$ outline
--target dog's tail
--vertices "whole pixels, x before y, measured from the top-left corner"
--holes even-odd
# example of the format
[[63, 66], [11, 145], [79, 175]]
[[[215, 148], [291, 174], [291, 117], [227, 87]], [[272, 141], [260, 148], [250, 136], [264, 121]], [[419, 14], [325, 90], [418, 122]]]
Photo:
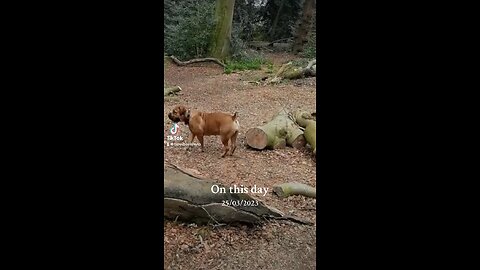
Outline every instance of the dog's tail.
[[237, 118], [238, 112], [235, 112], [233, 116], [232, 115], [232, 119], [234, 122]]

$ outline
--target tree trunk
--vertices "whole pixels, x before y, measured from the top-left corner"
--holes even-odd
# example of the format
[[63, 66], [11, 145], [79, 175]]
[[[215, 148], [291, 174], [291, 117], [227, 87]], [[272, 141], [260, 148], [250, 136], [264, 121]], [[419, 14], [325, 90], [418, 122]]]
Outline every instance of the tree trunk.
[[294, 79], [298, 79], [308, 77], [315, 77], [316, 75], [316, 58], [308, 63], [307, 67], [304, 68], [292, 69], [289, 70], [284, 72], [283, 77], [283, 78], [292, 80]]
[[314, 15], [315, 4], [316, 0], [304, 0], [302, 16], [299, 19], [296, 29], [294, 37], [293, 52], [296, 53], [303, 51], [303, 47], [305, 43], [307, 43], [308, 39], [308, 35], [310, 31]]
[[274, 20], [272, 24], [272, 26], [269, 32], [270, 39], [273, 40], [275, 37], [275, 33], [279, 19], [281, 13], [285, 2], [285, 0], [282, 0], [279, 7]]
[[246, 134], [247, 145], [255, 149], [261, 150], [266, 148], [271, 149], [276, 149], [283, 148], [287, 145], [296, 148], [301, 148], [305, 146], [306, 142], [302, 131], [295, 123], [289, 114], [285, 110], [281, 110], [277, 115], [273, 117], [271, 121], [262, 126], [249, 129]]
[[315, 77], [316, 75], [316, 59], [312, 59], [305, 68], [297, 67], [298, 68], [293, 67], [291, 62], [288, 63], [283, 65], [282, 66], [278, 71], [273, 78], [265, 82], [265, 85], [270, 84], [277, 83], [283, 80], [284, 79], [290, 79], [290, 80], [303, 78], [308, 77]]
[[223, 61], [229, 58], [231, 54], [230, 47], [231, 49], [231, 31], [232, 25], [235, 0], [216, 0], [216, 11], [215, 16], [216, 22], [216, 26], [211, 46], [210, 52], [211, 56]]
[[[212, 223], [216, 225], [221, 225], [238, 223], [257, 224], [263, 223], [266, 219], [286, 219], [305, 224], [312, 224], [309, 222], [293, 217], [286, 216], [278, 210], [268, 206], [245, 193], [231, 193], [229, 188], [225, 188], [226, 192], [221, 192], [215, 193], [211, 191], [217, 189], [213, 186], [223, 187], [212, 180], [202, 179], [185, 170], [171, 164], [164, 164], [164, 217], [182, 221], [194, 222], [200, 224]], [[250, 202], [255, 201], [255, 204], [249, 206], [241, 205], [242, 200]], [[224, 201], [230, 202], [230, 205], [224, 205]], [[236, 205], [231, 204], [233, 201], [239, 203]]]

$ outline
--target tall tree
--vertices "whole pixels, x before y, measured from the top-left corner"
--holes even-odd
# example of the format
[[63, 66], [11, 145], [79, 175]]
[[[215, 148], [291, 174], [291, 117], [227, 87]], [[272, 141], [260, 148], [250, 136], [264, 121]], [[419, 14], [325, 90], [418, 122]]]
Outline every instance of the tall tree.
[[314, 16], [315, 12], [315, 8], [316, 0], [304, 0], [302, 16], [299, 18], [294, 37], [293, 52], [296, 53], [303, 51], [303, 47], [305, 43], [307, 43], [308, 39], [308, 35], [310, 31]]
[[274, 41], [275, 35], [276, 30], [280, 15], [281, 15], [282, 9], [283, 8], [286, 1], [287, 0], [281, 0], [280, 4], [271, 28], [270, 29], [268, 33], [270, 39]]
[[224, 60], [230, 57], [231, 53], [231, 34], [234, 8], [235, 0], [216, 0], [215, 18], [216, 24], [215, 30], [212, 41], [210, 52], [211, 56], [219, 59]]

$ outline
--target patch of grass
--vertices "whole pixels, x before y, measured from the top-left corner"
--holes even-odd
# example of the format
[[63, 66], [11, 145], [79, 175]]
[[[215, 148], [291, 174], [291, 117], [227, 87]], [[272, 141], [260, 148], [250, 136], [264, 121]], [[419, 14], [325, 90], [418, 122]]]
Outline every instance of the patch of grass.
[[235, 71], [254, 70], [260, 70], [265, 65], [271, 63], [267, 59], [263, 54], [253, 50], [242, 50], [234, 54], [231, 60], [227, 61], [226, 62], [225, 74], [229, 74]]
[[262, 65], [268, 63], [263, 59], [258, 58], [254, 58], [252, 59], [234, 60], [228, 61], [226, 62], [225, 73], [228, 74], [232, 73], [234, 71], [255, 70], [260, 70]]
[[305, 45], [303, 53], [302, 53], [305, 58], [310, 58], [308, 59], [316, 58], [316, 33], [314, 32], [309, 38], [308, 43]]
[[274, 66], [273, 63], [269, 62], [266, 64], [267, 69], [266, 73], [273, 73]]

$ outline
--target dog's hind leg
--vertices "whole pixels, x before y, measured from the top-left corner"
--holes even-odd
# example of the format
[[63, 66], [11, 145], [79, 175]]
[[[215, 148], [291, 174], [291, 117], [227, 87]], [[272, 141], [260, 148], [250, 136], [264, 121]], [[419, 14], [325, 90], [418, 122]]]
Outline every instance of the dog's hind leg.
[[230, 155], [234, 155], [233, 154], [236, 148], [236, 140], [238, 135], [238, 131], [236, 131], [232, 136], [230, 139], [230, 148], [231, 150]]
[[221, 136], [221, 139], [224, 146], [223, 149], [224, 153], [223, 153], [222, 157], [226, 157], [225, 156], [229, 150], [228, 141], [229, 143], [229, 138], [225, 136]]

